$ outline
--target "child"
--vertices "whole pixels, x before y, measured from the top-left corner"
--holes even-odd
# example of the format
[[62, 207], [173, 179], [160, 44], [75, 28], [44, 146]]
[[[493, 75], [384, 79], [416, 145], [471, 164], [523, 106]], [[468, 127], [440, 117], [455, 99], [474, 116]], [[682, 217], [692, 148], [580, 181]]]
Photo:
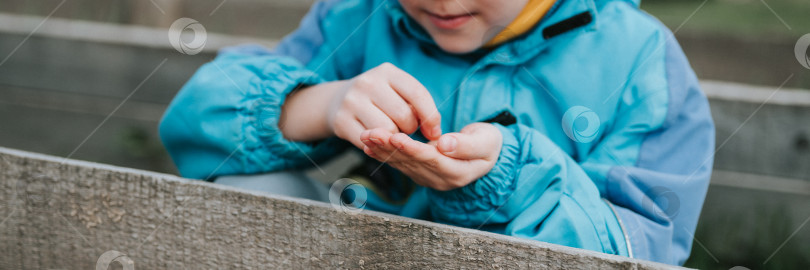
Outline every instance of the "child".
[[[679, 265], [687, 259], [711, 172], [714, 130], [706, 98], [674, 37], [663, 25], [638, 9], [638, 1], [602, 0], [330, 0], [316, 3], [297, 29], [271, 51], [253, 45], [224, 49], [214, 61], [202, 67], [181, 90], [166, 112], [160, 127], [161, 137], [183, 176], [210, 180], [218, 176], [256, 174], [309, 167], [351, 147], [363, 151], [369, 160], [390, 164], [374, 175], [374, 164], [354, 172], [370, 180], [369, 209], [547, 242]], [[272, 182], [223, 177], [230, 183], [252, 181], [252, 186]]]

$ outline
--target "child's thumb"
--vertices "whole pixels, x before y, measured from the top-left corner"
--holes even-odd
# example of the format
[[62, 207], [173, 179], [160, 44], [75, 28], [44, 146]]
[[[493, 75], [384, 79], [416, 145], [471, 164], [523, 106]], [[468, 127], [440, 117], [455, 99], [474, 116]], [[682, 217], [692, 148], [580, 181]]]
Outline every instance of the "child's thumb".
[[449, 133], [441, 136], [438, 142], [438, 150], [445, 155], [453, 158], [466, 160], [475, 159], [482, 159], [487, 157], [489, 153], [486, 151], [485, 147], [480, 147], [486, 143], [482, 143], [479, 135], [475, 133], [470, 134], [464, 133]]

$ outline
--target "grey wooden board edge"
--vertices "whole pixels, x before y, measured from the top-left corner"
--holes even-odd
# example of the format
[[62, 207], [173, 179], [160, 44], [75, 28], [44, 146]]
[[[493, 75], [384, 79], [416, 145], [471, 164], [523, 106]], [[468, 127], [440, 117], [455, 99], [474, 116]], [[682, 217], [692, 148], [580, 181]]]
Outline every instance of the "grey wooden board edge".
[[184, 179], [175, 176], [54, 157], [4, 148], [0, 148], [0, 201], [4, 202], [0, 214], [5, 218], [0, 225], [0, 259], [6, 266], [26, 268], [90, 268], [104, 251], [115, 250], [128, 255], [138, 268], [262, 268], [266, 267], [347, 268], [527, 268], [582, 269], [672, 269], [677, 267], [439, 224], [369, 211], [356, 214], [345, 213], [323, 203], [238, 190], [200, 181]]
[[760, 104], [769, 104], [787, 106], [793, 106], [810, 107], [810, 92], [806, 89], [782, 88], [775, 86], [759, 86], [733, 82], [709, 80], [701, 80], [700, 83], [701, 88], [705, 93], [709, 99], [739, 102], [744, 102]]
[[[115, 44], [151, 48], [164, 48], [169, 49], [173, 48], [168, 39], [168, 28], [160, 28], [135, 25], [122, 25], [110, 23], [96, 22], [68, 19], [12, 14], [0, 12], [0, 32], [6, 33], [37, 36], [111, 44]], [[278, 44], [279, 40], [253, 37], [222, 34], [210, 32], [206, 34], [205, 44], [201, 52], [215, 52], [225, 47], [243, 44], [258, 44], [270, 48], [274, 47]], [[42, 24], [41, 28], [36, 26]]]

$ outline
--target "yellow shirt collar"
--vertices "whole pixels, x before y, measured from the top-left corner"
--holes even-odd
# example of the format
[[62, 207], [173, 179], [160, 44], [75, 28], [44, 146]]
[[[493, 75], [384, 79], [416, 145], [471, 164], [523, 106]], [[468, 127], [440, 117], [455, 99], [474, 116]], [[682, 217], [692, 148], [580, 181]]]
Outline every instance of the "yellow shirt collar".
[[551, 8], [556, 1], [557, 0], [529, 0], [527, 4], [515, 19], [491, 40], [484, 45], [485, 48], [497, 46], [527, 32], [540, 21]]

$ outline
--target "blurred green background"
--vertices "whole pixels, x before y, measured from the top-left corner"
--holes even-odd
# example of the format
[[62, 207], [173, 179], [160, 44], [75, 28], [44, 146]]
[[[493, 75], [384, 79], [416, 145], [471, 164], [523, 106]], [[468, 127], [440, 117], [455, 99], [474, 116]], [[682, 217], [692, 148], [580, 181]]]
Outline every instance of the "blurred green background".
[[[700, 78], [731, 81], [751, 84], [777, 86], [784, 82], [786, 74], [797, 73], [796, 77], [786, 84], [790, 87], [810, 89], [810, 78], [807, 71], [797, 64], [792, 50], [799, 36], [810, 33], [810, 1], [802, 0], [763, 1], [757, 0], [713, 0], [707, 1], [691, 0], [644, 0], [641, 5], [642, 9], [657, 17], [672, 30], [679, 30], [676, 34]], [[807, 209], [810, 205], [810, 200], [805, 196], [774, 194], [764, 194], [760, 191], [711, 186], [695, 238], [702, 242], [693, 244], [692, 254], [685, 266], [703, 269], [729, 269], [735, 266], [744, 266], [751, 269], [810, 269], [810, 246], [806, 237], [784, 242], [794, 232], [807, 234], [808, 228], [797, 228], [796, 224], [806, 224], [801, 215], [790, 214], [798, 208]], [[810, 125], [808, 121], [798, 125]], [[773, 253], [782, 245], [778, 252]]]
[[797, 39], [801, 36], [810, 32], [810, 2], [803, 0], [711, 0], [707, 1], [693, 0], [644, 0], [641, 5], [642, 9], [657, 17], [671, 29], [678, 30], [676, 35], [687, 53], [696, 71], [701, 79], [713, 79], [740, 82], [753, 84], [778, 86], [786, 79], [786, 74], [797, 73], [797, 77], [785, 86], [810, 89], [810, 78], [796, 62], [793, 49]]
[[[176, 18], [192, 17], [204, 25], [210, 35], [225, 34], [219, 45], [238, 44], [240, 39], [231, 37], [263, 39], [271, 43], [293, 30], [313, 0], [41, 0], [4, 0], [0, 5], [0, 58], [0, 107], [0, 146], [160, 172], [177, 173], [157, 137], [157, 125], [160, 116], [174, 95], [199, 66], [213, 58], [216, 47], [212, 39], [205, 52], [191, 56], [178, 53], [168, 45], [165, 31]], [[810, 71], [797, 64], [793, 49], [797, 39], [810, 31], [810, 3], [806, 0], [644, 0], [641, 6], [673, 30], [701, 80], [716, 80], [770, 87], [780, 86], [790, 74], [795, 75], [784, 84], [786, 88], [810, 89]], [[704, 269], [728, 269], [736, 265], [752, 269], [810, 269], [810, 226], [804, 226], [810, 213], [810, 197], [806, 191], [788, 193], [747, 187], [712, 184], [710, 188], [696, 234], [691, 257], [685, 266]], [[716, 168], [784, 177], [804, 183], [810, 182], [810, 164], [801, 164], [792, 172], [757, 171], [736, 160], [745, 153], [740, 147], [726, 147], [717, 154]], [[109, 34], [62, 31], [58, 28], [76, 22], [89, 22], [128, 28], [122, 36], [130, 41], [109, 41]], [[810, 132], [810, 120], [791, 124], [798, 126], [795, 143], [791, 140], [789, 156], [809, 160], [807, 136]], [[723, 121], [726, 112], [715, 110], [715, 121]], [[740, 130], [740, 137], [755, 133], [752, 127]], [[759, 162], [785, 162], [775, 155]], [[730, 132], [718, 132], [718, 144], [726, 139]], [[737, 110], [742, 114], [752, 112], [756, 105]], [[49, 22], [38, 24], [52, 12]], [[134, 27], [146, 32], [130, 31]], [[77, 27], [69, 29], [97, 29]]]

